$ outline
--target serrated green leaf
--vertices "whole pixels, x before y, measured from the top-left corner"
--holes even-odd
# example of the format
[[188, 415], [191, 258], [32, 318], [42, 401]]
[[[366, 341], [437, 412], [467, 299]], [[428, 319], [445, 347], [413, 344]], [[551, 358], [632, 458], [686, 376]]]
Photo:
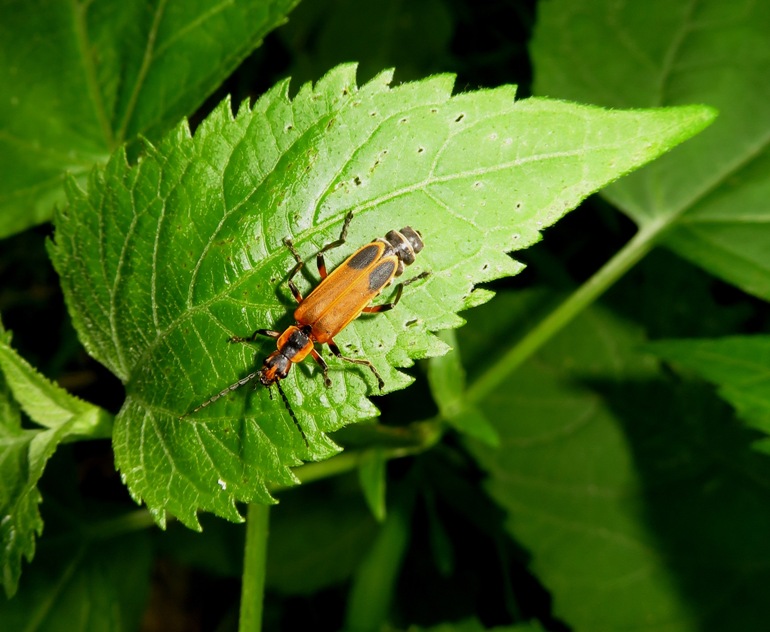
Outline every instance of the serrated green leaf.
[[[37, 487], [47, 462], [61, 441], [73, 436], [109, 436], [110, 416], [103, 410], [72, 396], [40, 374], [10, 347], [10, 332], [6, 332], [0, 322], [0, 536], [2, 543], [0, 558], [4, 588], [8, 596], [15, 594], [20, 574], [22, 556], [31, 562], [35, 552], [35, 537], [42, 532], [43, 523], [37, 508], [42, 499]], [[22, 428], [19, 404], [35, 422], [49, 428], [46, 430]]]
[[[645, 347], [657, 355], [690, 369], [705, 379], [717, 385], [721, 396], [735, 407], [739, 415], [753, 427], [766, 434], [770, 434], [770, 336], [735, 336], [710, 340], [674, 340], [651, 343]], [[757, 444], [766, 450], [770, 440], [766, 439]]]
[[298, 0], [242, 0], [218, 5], [194, 0], [135, 2], [112, 1], [52, 3], [41, 0], [3, 0], [0, 4], [0, 83], [5, 89], [0, 104], [0, 170], [4, 175], [0, 189], [0, 238], [51, 218], [54, 205], [64, 203], [63, 176], [67, 170], [82, 182], [94, 164], [105, 162], [112, 150], [141, 135], [155, 140], [183, 116], [191, 114], [270, 30], [281, 24]]
[[[770, 550], [765, 538], [770, 522], [765, 490], [770, 480], [770, 464], [749, 449], [750, 436], [701, 385], [667, 384], [650, 356], [640, 357], [636, 352], [643, 339], [637, 326], [595, 307], [583, 313], [479, 405], [491, 412], [503, 446], [496, 451], [475, 443], [472, 450], [489, 474], [489, 492], [508, 513], [507, 527], [511, 535], [531, 552], [533, 570], [554, 598], [554, 614], [577, 631], [736, 629], [748, 632], [764, 630], [766, 568]], [[495, 309], [483, 308], [469, 315], [469, 326], [458, 332], [463, 358], [470, 368], [505, 340], [512, 319], [525, 321], [532, 308], [528, 296], [520, 294], [497, 296]], [[483, 330], [487, 343], [472, 334]]]
[[542, 4], [532, 45], [537, 93], [622, 108], [704, 103], [719, 108], [720, 116], [713, 128], [663, 159], [605, 190], [605, 195], [649, 233], [649, 240], [663, 244], [700, 266], [755, 295], [770, 300], [770, 232], [766, 228], [770, 215], [770, 154], [766, 140], [770, 134], [770, 104], [764, 92], [756, 88], [770, 72], [770, 7], [764, 2], [726, 3], [716, 0], [698, 2], [657, 0], [643, 3], [587, 0], [557, 0]]
[[[515, 102], [513, 87], [451, 96], [452, 78], [444, 75], [390, 89], [388, 72], [358, 89], [352, 65], [337, 67], [315, 86], [304, 85], [292, 101], [283, 81], [250, 107], [244, 104], [234, 119], [226, 101], [191, 135], [183, 124], [156, 146], [135, 166], [128, 165], [121, 151], [91, 176], [87, 194], [72, 184], [69, 206], [56, 216], [56, 243], [50, 248], [73, 320], [86, 349], [124, 381], [128, 398], [117, 418], [114, 442], [117, 463], [135, 499], [144, 501], [162, 525], [168, 510], [193, 527], [200, 508], [237, 521], [236, 501], [271, 502], [267, 486], [294, 484], [289, 467], [309, 459], [323, 459], [338, 450], [325, 433], [377, 414], [367, 398], [372, 379], [367, 370], [330, 360], [333, 387], [327, 390], [309, 365], [299, 367], [282, 383], [310, 443], [307, 447], [279, 402], [271, 402], [264, 389], [223, 398], [194, 416], [178, 417], [258, 366], [274, 343], [260, 344], [256, 360], [245, 346], [227, 345], [227, 338], [265, 327], [286, 327], [293, 302], [284, 281], [295, 261], [282, 242], [288, 235], [304, 258], [338, 236], [344, 216], [355, 213], [347, 239], [352, 249], [394, 228], [411, 225], [424, 232], [426, 247], [405, 277], [427, 269], [432, 276], [408, 287], [398, 308], [374, 318], [359, 318], [338, 337], [343, 353], [370, 358], [386, 381], [385, 392], [406, 386], [411, 379], [398, 370], [446, 348], [431, 332], [461, 324], [456, 312], [491, 295], [474, 291], [474, 284], [516, 273], [521, 267], [505, 253], [527, 246], [586, 195], [673, 146], [709, 123], [711, 112], [698, 107], [645, 112], [608, 111], [541, 99]], [[339, 253], [329, 254], [333, 264], [349, 252]]]

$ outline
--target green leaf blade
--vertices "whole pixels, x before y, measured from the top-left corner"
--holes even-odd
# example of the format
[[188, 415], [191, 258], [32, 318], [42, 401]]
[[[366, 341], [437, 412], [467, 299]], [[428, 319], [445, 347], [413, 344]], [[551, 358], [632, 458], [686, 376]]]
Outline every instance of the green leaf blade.
[[770, 112], [765, 94], [755, 88], [770, 71], [770, 46], [765, 35], [770, 25], [770, 13], [761, 2], [728, 7], [717, 0], [696, 3], [656, 1], [644, 4], [561, 0], [543, 6], [532, 47], [536, 68], [536, 93], [589, 102], [608, 107], [643, 107], [703, 103], [719, 109], [719, 119], [708, 131], [651, 165], [607, 189], [605, 195], [641, 227], [665, 227], [653, 239], [714, 274], [761, 298], [770, 299], [770, 272], [766, 254], [770, 249], [770, 234], [765, 228], [770, 217], [767, 140], [770, 135]]
[[[577, 631], [638, 629], [682, 631], [736, 627], [746, 631], [763, 630], [765, 564], [770, 554], [764, 535], [770, 522], [764, 491], [770, 476], [767, 460], [747, 447], [752, 434], [732, 421], [730, 414], [702, 385], [670, 384], [651, 357], [638, 356], [637, 350], [644, 337], [636, 324], [595, 307], [582, 314], [478, 404], [499, 430], [502, 449], [495, 450], [474, 441], [470, 446], [489, 476], [488, 491], [508, 514], [506, 529], [532, 556], [532, 569], [554, 597], [554, 614]], [[542, 299], [521, 293], [498, 296], [494, 310], [483, 308], [469, 317], [469, 326], [459, 332], [460, 347], [467, 366], [486, 371], [481, 360], [509, 337], [510, 321], [524, 321]]]
[[[431, 276], [408, 287], [398, 308], [372, 318], [358, 318], [336, 340], [345, 355], [370, 358], [386, 381], [385, 392], [406, 386], [411, 379], [399, 370], [446, 348], [431, 332], [461, 324], [456, 312], [491, 295], [474, 291], [474, 284], [516, 273], [521, 267], [505, 253], [536, 242], [541, 232], [591, 192], [703, 127], [708, 111], [614, 112], [540, 100], [513, 102], [513, 88], [451, 96], [451, 78], [444, 75], [390, 89], [388, 72], [357, 88], [354, 65], [334, 69], [314, 86], [303, 86], [292, 101], [283, 81], [250, 107], [244, 104], [233, 118], [226, 101], [190, 136], [186, 125], [179, 126], [132, 168], [118, 152], [104, 170], [94, 174], [88, 193], [72, 187], [70, 207], [58, 216], [56, 242], [50, 249], [80, 335], [90, 352], [125, 381], [128, 399], [117, 419], [114, 439], [117, 463], [136, 499], [144, 499], [161, 523], [167, 509], [194, 527], [197, 508], [235, 519], [234, 501], [269, 502], [268, 487], [293, 483], [289, 468], [302, 460], [326, 458], [337, 450], [325, 433], [377, 414], [366, 395], [373, 388], [369, 371], [330, 360], [332, 388], [326, 390], [310, 362], [293, 369], [282, 384], [310, 444], [306, 447], [281, 402], [245, 388], [180, 421], [179, 416], [259, 367], [275, 342], [231, 346], [226, 340], [266, 327], [283, 330], [295, 306], [284, 280], [295, 262], [282, 240], [289, 236], [304, 259], [338, 237], [343, 217], [354, 212], [346, 247], [329, 253], [330, 270], [358, 246], [408, 224], [423, 232], [426, 246], [404, 278], [429, 269]], [[570, 135], [541, 135], [530, 122], [570, 129]], [[297, 282], [305, 295], [317, 281], [310, 265]], [[567, 184], [559, 172], [559, 164], [570, 165], [579, 182]]]

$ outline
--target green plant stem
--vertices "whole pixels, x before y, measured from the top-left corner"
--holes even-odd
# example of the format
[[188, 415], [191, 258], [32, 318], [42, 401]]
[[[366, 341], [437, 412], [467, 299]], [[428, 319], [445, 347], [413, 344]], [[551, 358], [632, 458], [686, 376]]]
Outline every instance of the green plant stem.
[[633, 238], [608, 262], [544, 319], [531, 330], [512, 348], [500, 357], [498, 361], [490, 364], [488, 368], [468, 389], [466, 393], [468, 401], [475, 403], [484, 399], [507, 379], [510, 374], [520, 366], [573, 319], [585, 308], [591, 304], [649, 252], [655, 244], [660, 233], [668, 226], [668, 222], [652, 223], [639, 230]]
[[[325, 461], [314, 463], [309, 463], [296, 468], [293, 471], [302, 484], [328, 478], [356, 470], [362, 459], [368, 455], [369, 450], [346, 450], [346, 451]], [[385, 460], [401, 458], [419, 453], [429, 449], [441, 439], [442, 427], [439, 418], [418, 422], [410, 424], [407, 434], [414, 444], [395, 448], [378, 448]], [[271, 491], [277, 491], [277, 487]], [[386, 433], [390, 431], [386, 429]]]
[[239, 628], [239, 632], [260, 632], [262, 623], [263, 604], [265, 580], [267, 543], [269, 527], [269, 505], [249, 504], [247, 514], [246, 537], [242, 583]]

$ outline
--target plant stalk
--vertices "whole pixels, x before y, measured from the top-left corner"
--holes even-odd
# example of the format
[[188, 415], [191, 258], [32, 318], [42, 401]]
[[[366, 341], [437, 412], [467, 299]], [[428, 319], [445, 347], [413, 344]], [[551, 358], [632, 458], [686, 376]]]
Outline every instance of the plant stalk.
[[246, 530], [246, 539], [243, 568], [239, 626], [239, 632], [260, 632], [262, 625], [267, 546], [269, 527], [269, 506], [251, 503], [248, 507]]

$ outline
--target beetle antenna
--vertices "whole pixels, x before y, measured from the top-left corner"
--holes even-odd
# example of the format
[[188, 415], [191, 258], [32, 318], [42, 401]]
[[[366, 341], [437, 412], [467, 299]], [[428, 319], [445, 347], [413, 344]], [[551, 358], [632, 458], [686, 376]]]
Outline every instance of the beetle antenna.
[[260, 375], [262, 371], [255, 371], [237, 381], [202, 403], [192, 410], [185, 413], [179, 417], [180, 420], [188, 416], [196, 413], [202, 409], [208, 406], [222, 397], [248, 383]]
[[299, 423], [297, 417], [292, 409], [288, 399], [285, 394], [281, 386], [279, 381], [276, 381], [275, 384], [289, 414], [300, 433], [306, 446], [309, 447], [309, 444], [307, 438], [303, 429]]

